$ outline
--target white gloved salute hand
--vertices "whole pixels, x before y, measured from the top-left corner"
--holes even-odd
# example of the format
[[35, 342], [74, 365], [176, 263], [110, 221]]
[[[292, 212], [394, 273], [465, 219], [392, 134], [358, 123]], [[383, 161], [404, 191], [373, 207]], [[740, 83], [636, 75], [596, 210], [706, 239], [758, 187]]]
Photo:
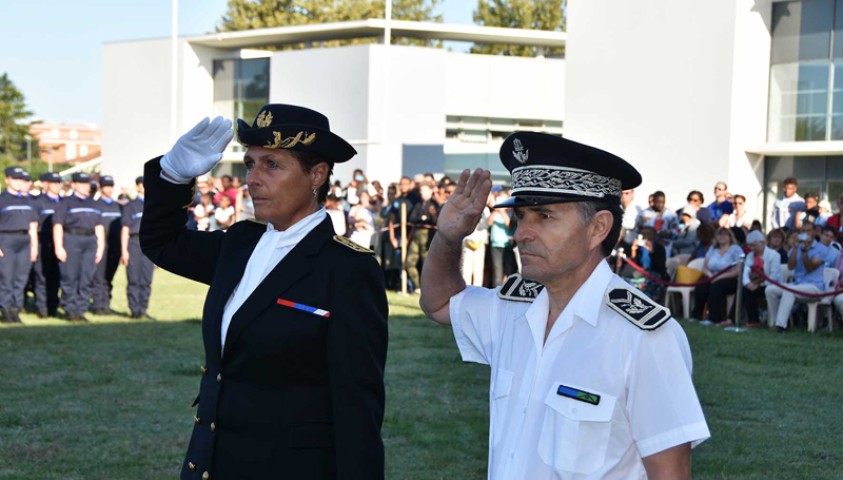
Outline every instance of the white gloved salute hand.
[[188, 184], [193, 178], [208, 173], [222, 158], [222, 152], [233, 138], [234, 134], [231, 121], [219, 116], [210, 121], [207, 116], [179, 139], [168, 153], [161, 159], [160, 164], [163, 172], [173, 183]]

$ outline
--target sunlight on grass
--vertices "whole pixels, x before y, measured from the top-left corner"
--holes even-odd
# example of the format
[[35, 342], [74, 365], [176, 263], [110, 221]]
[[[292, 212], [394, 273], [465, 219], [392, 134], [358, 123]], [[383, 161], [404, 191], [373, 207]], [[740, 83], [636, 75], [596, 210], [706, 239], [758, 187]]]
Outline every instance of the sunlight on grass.
[[[125, 269], [117, 272], [112, 306], [119, 314], [111, 316], [88, 315], [92, 322], [82, 325], [24, 315], [24, 325], [0, 325], [0, 479], [70, 479], [176, 478], [193, 422], [191, 404], [197, 392], [203, 354], [199, 320], [207, 287], [156, 269], [150, 314], [159, 321], [129, 320], [125, 297]], [[843, 408], [843, 335], [840, 331], [809, 334], [799, 330], [780, 335], [764, 330], [733, 334], [717, 328], [684, 323], [694, 354], [694, 378], [714, 437], [693, 451], [694, 479], [838, 479], [843, 468]], [[390, 293], [390, 344], [386, 374], [387, 404], [383, 434], [387, 456], [387, 478], [403, 480], [459, 479], [478, 480], [486, 478], [489, 367], [461, 362], [450, 329], [426, 320], [418, 306], [418, 297]]]

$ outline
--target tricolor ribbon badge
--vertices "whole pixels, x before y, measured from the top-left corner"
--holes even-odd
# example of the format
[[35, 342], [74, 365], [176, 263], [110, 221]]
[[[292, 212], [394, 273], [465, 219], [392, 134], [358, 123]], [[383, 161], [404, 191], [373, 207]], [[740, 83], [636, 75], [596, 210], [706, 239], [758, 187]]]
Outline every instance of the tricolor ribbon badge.
[[279, 298], [277, 300], [277, 304], [280, 305], [304, 311], [326, 318], [330, 317], [330, 312], [326, 310], [321, 309], [298, 303], [283, 299]]

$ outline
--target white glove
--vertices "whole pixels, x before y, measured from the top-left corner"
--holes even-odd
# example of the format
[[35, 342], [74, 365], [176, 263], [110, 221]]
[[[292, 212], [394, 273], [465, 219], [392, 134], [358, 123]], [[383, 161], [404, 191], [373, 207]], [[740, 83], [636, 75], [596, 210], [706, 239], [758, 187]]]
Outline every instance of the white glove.
[[222, 158], [222, 152], [233, 138], [234, 134], [231, 121], [219, 116], [211, 121], [206, 117], [179, 139], [168, 153], [164, 155], [160, 162], [162, 170], [174, 183], [187, 184], [195, 177], [208, 173]]

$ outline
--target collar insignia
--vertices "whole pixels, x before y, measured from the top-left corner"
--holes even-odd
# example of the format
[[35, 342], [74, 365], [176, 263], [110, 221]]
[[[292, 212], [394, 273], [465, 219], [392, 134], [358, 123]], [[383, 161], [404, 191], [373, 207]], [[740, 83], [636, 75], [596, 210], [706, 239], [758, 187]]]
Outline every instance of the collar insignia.
[[529, 154], [529, 150], [525, 150], [525, 149], [520, 139], [516, 138], [513, 143], [514, 150], [512, 152], [515, 159], [522, 164], [524, 164], [527, 162]]
[[541, 283], [525, 279], [519, 274], [512, 274], [507, 280], [498, 292], [498, 297], [505, 300], [524, 302], [532, 302], [538, 295], [544, 287]]
[[273, 118], [272, 113], [268, 111], [263, 111], [258, 115], [256, 122], [257, 126], [261, 128], [270, 126]]
[[651, 299], [638, 291], [629, 288], [619, 287], [608, 291], [606, 294], [606, 301], [607, 305], [642, 330], [654, 330], [668, 321], [672, 317], [669, 309], [656, 303]]
[[348, 248], [357, 252], [363, 253], [374, 254], [375, 252], [367, 248], [363, 247], [346, 237], [338, 235], [334, 235], [333, 239], [338, 243]]

